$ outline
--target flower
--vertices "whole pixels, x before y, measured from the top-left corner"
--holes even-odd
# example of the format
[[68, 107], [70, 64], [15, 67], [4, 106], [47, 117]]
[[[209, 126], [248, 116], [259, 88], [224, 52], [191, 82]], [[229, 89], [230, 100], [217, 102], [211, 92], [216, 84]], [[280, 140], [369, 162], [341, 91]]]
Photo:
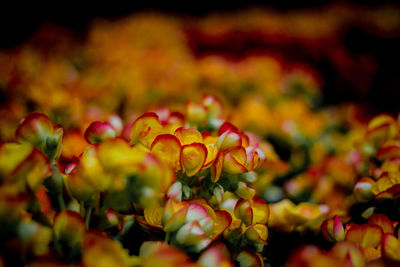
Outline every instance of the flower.
[[61, 154], [62, 148], [63, 128], [59, 125], [54, 126], [49, 118], [45, 115], [41, 113], [32, 113], [24, 117], [16, 131], [15, 135], [19, 142], [26, 142], [31, 144], [41, 151], [51, 160], [58, 159]]
[[162, 218], [162, 223], [164, 231], [172, 234], [171, 241], [178, 246], [183, 247], [189, 251], [198, 252], [207, 247], [213, 240], [217, 239], [230, 224], [232, 219], [228, 212], [221, 210], [214, 211], [203, 199], [194, 199], [176, 204], [171, 198], [166, 204]]

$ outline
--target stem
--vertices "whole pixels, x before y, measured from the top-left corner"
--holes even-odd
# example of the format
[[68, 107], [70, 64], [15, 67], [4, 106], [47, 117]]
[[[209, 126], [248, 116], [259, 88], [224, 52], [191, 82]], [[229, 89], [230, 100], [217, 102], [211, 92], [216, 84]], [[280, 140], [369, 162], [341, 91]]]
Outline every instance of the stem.
[[87, 210], [85, 220], [85, 224], [87, 229], [89, 229], [90, 219], [92, 213], [93, 207], [88, 207]]
[[240, 248], [240, 246], [243, 236], [242, 230], [242, 226], [244, 222], [242, 219], [241, 222], [238, 228], [239, 230], [240, 228], [240, 234], [241, 232], [240, 238], [239, 238], [237, 243], [236, 244], [237, 247]]
[[170, 232], [166, 232], [165, 237], [165, 238], [164, 242], [168, 244], [169, 242], [170, 236]]
[[244, 223], [242, 219], [238, 228], [239, 229], [241, 230], [242, 228], [242, 226]]
[[62, 192], [60, 193], [59, 194], [58, 192], [57, 197], [59, 204], [61, 210], [65, 210], [66, 206], [65, 208], [65, 205]]
[[86, 218], [84, 217], [85, 215], [84, 201], [81, 201], [80, 204], [80, 214], [82, 218]]

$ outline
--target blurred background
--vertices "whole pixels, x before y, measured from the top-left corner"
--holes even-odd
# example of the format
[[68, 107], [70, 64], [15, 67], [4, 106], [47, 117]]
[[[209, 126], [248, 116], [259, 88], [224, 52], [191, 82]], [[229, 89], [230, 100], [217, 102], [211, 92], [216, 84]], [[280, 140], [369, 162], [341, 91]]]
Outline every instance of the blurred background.
[[[182, 26], [192, 53], [198, 58], [206, 54], [219, 54], [236, 60], [240, 60], [254, 53], [264, 53], [299, 63], [304, 63], [316, 70], [323, 80], [322, 88], [325, 103], [332, 104], [347, 101], [355, 101], [361, 105], [367, 106], [371, 113], [382, 112], [397, 113], [400, 100], [400, 69], [398, 65], [400, 54], [399, 5], [394, 1], [355, 1], [351, 3], [318, 1], [248, 1], [240, 3], [206, 2], [181, 4], [170, 2], [163, 3], [130, 1], [84, 3], [76, 1], [62, 1], [48, 4], [43, 2], [28, 3], [16, 2], [3, 4], [0, 19], [0, 48], [5, 49], [12, 49], [27, 41], [41, 42], [41, 46], [53, 46], [57, 38], [63, 38], [58, 34], [44, 34], [46, 28], [57, 32], [61, 31], [75, 40], [84, 41], [94, 22], [99, 19], [116, 20], [135, 14], [146, 12], [155, 12], [182, 19], [186, 21]], [[264, 17], [270, 17], [270, 24], [261, 22], [251, 27], [242, 27], [234, 14], [258, 13], [258, 18], [264, 10]], [[220, 26], [220, 33], [201, 27], [219, 13], [229, 17], [230, 25]]]
[[[87, 3], [62, 1], [58, 3], [12, 3], [2, 4], [0, 20], [0, 48], [2, 60], [0, 90], [3, 107], [13, 99], [23, 102], [27, 108], [16, 116], [35, 110], [47, 111], [45, 98], [37, 95], [49, 93], [42, 87], [35, 92], [35, 79], [44, 75], [57, 76], [50, 73], [40, 73], [44, 70], [36, 65], [27, 66], [26, 59], [47, 63], [55, 61], [69, 64], [79, 77], [72, 87], [76, 90], [92, 91], [90, 98], [94, 98], [93, 88], [104, 88], [114, 87], [119, 102], [109, 108], [121, 114], [130, 102], [124, 99], [129, 82], [114, 77], [144, 75], [131, 72], [122, 74], [121, 70], [130, 69], [147, 64], [151, 65], [148, 75], [153, 80], [157, 80], [155, 72], [159, 71], [164, 80], [155, 85], [151, 82], [135, 80], [132, 84], [146, 83], [147, 98], [160, 102], [176, 97], [161, 85], [169, 82], [164, 79], [165, 70], [174, 63], [179, 77], [174, 81], [182, 81], [175, 88], [187, 86], [194, 81], [200, 90], [215, 92], [212, 86], [202, 84], [201, 65], [213, 75], [221, 75], [231, 67], [237, 70], [240, 64], [257, 57], [274, 61], [284, 72], [291, 68], [300, 69], [311, 75], [320, 93], [318, 106], [329, 106], [351, 101], [361, 107], [366, 118], [380, 112], [396, 114], [400, 103], [400, 69], [398, 65], [400, 58], [400, 6], [394, 2], [369, 1], [343, 2], [297, 1], [291, 2], [272, 1], [267, 3], [254, 1], [239, 4], [213, 3], [202, 2], [183, 5], [176, 3], [129, 2]], [[138, 46], [132, 50], [150, 53], [143, 59], [144, 63], [131, 60], [132, 66], [120, 60], [129, 58], [129, 42]], [[88, 84], [104, 72], [112, 77], [98, 85]], [[244, 84], [236, 93], [228, 92], [235, 104], [235, 95], [240, 95], [240, 90], [249, 91], [254, 85]], [[38, 70], [36, 74], [30, 76], [25, 73], [24, 67]], [[114, 75], [107, 71], [117, 65], [119, 69]], [[169, 56], [162, 63], [158, 53]], [[223, 70], [218, 64], [233, 64]], [[163, 48], [157, 51], [151, 48], [159, 45]], [[30, 93], [21, 99], [21, 91]], [[159, 96], [161, 91], [167, 92], [165, 97]], [[269, 66], [271, 76], [276, 75]], [[56, 104], [51, 110], [60, 108]], [[19, 58], [23, 67], [17, 64]], [[68, 86], [61, 86], [69, 92]], [[50, 67], [53, 72], [57, 67]]]

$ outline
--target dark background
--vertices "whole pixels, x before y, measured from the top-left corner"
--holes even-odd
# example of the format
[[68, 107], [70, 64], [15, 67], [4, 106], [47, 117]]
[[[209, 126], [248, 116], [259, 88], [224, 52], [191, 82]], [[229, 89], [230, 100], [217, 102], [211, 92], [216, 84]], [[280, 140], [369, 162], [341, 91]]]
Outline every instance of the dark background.
[[[341, 44], [340, 48], [348, 55], [346, 67], [340, 67], [328, 52], [315, 55], [315, 51], [311, 51], [297, 42], [288, 42], [283, 45], [269, 42], [264, 40], [260, 41], [255, 37], [249, 36], [241, 36], [233, 42], [229, 40], [209, 46], [206, 41], [194, 38], [193, 52], [198, 55], [206, 52], [217, 53], [223, 51], [237, 57], [244, 56], [250, 51], [271, 51], [292, 61], [296, 61], [305, 63], [316, 69], [321, 75], [324, 81], [323, 88], [325, 104], [334, 104], [346, 101], [354, 101], [365, 107], [370, 113], [385, 112], [396, 114], [400, 108], [400, 33], [386, 38], [367, 31], [358, 25], [348, 25], [342, 31], [340, 39]], [[191, 1], [184, 4], [167, 1], [160, 3], [149, 1], [111, 1], [104, 3], [99, 0], [95, 3], [87, 2], [63, 1], [48, 3], [41, 2], [25, 3], [16, 1], [0, 5], [0, 49], [12, 49], [30, 38], [43, 23], [52, 23], [68, 28], [78, 36], [84, 38], [87, 27], [94, 18], [106, 18], [111, 19], [146, 10], [155, 10], [174, 14], [201, 17], [213, 12], [224, 11], [234, 11], [249, 7], [266, 7], [275, 9], [283, 12], [310, 8], [317, 9], [331, 3], [316, 1], [249, 1], [238, 3]], [[382, 1], [352, 1], [354, 3], [373, 8], [378, 5], [382, 5]], [[377, 70], [372, 73], [369, 68], [371, 64], [377, 66]], [[396, 1], [385, 1], [386, 4], [396, 4]]]

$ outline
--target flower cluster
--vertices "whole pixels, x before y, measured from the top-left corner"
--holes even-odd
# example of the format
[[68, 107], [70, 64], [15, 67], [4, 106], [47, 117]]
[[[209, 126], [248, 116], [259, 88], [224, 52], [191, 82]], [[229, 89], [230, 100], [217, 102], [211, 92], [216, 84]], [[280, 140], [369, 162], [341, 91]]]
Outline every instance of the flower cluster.
[[[307, 66], [293, 64], [272, 55], [249, 55], [237, 61], [217, 54], [195, 55], [187, 43], [218, 42], [239, 29], [244, 35], [256, 32], [270, 41], [275, 38], [274, 29], [313, 47], [315, 40], [324, 40], [348, 21], [368, 21], [367, 25], [385, 29], [380, 34], [390, 33], [399, 27], [399, 21], [390, 9], [378, 9], [357, 15], [348, 11], [352, 7], [342, 7], [342, 16], [324, 9], [325, 20], [320, 22], [320, 13], [301, 16], [289, 13], [283, 17], [269, 11], [212, 16], [187, 24], [185, 20], [161, 15], [138, 15], [111, 22], [99, 21], [89, 28], [87, 38], [79, 42], [57, 28], [44, 28], [31, 40], [17, 49], [0, 53], [0, 91], [6, 98], [0, 108], [0, 265], [57, 266], [216, 266], [336, 266], [340, 264], [347, 266], [395, 266], [400, 264], [399, 216], [400, 176], [400, 119], [386, 113], [368, 119], [354, 102], [330, 107], [323, 106], [319, 74]], [[332, 57], [338, 61], [342, 60], [339, 47]]]
[[[31, 113], [23, 119], [16, 131], [17, 142], [4, 143], [0, 148], [2, 185], [1, 212], [0, 221], [4, 231], [5, 245], [11, 244], [17, 237], [17, 246], [30, 246], [20, 252], [22, 257], [54, 255], [72, 263], [82, 261], [85, 266], [93, 266], [98, 261], [97, 254], [103, 254], [105, 267], [109, 263], [115, 265], [119, 262], [125, 266], [141, 266], [152, 260], [149, 255], [163, 253], [171, 254], [171, 264], [181, 261], [195, 264], [191, 258], [180, 252], [178, 248], [188, 253], [201, 254], [197, 264], [207, 265], [207, 261], [224, 262], [229, 266], [235, 261], [245, 264], [263, 264], [261, 253], [268, 237], [269, 207], [266, 202], [255, 195], [256, 190], [250, 184], [258, 179], [255, 170], [265, 164], [266, 156], [263, 147], [266, 143], [253, 134], [243, 132], [228, 122], [223, 120], [221, 103], [215, 97], [206, 95], [200, 103], [188, 102], [184, 113], [172, 112], [165, 107], [144, 114], [131, 123], [125, 125], [115, 116], [104, 122], [96, 121], [90, 124], [83, 135], [71, 131], [66, 147], [63, 127], [54, 124], [45, 114]], [[123, 240], [134, 237], [137, 232], [150, 234], [149, 238], [144, 237], [142, 241], [134, 244], [141, 246], [139, 255], [132, 256], [119, 244], [108, 237], [112, 236], [128, 246]]]

